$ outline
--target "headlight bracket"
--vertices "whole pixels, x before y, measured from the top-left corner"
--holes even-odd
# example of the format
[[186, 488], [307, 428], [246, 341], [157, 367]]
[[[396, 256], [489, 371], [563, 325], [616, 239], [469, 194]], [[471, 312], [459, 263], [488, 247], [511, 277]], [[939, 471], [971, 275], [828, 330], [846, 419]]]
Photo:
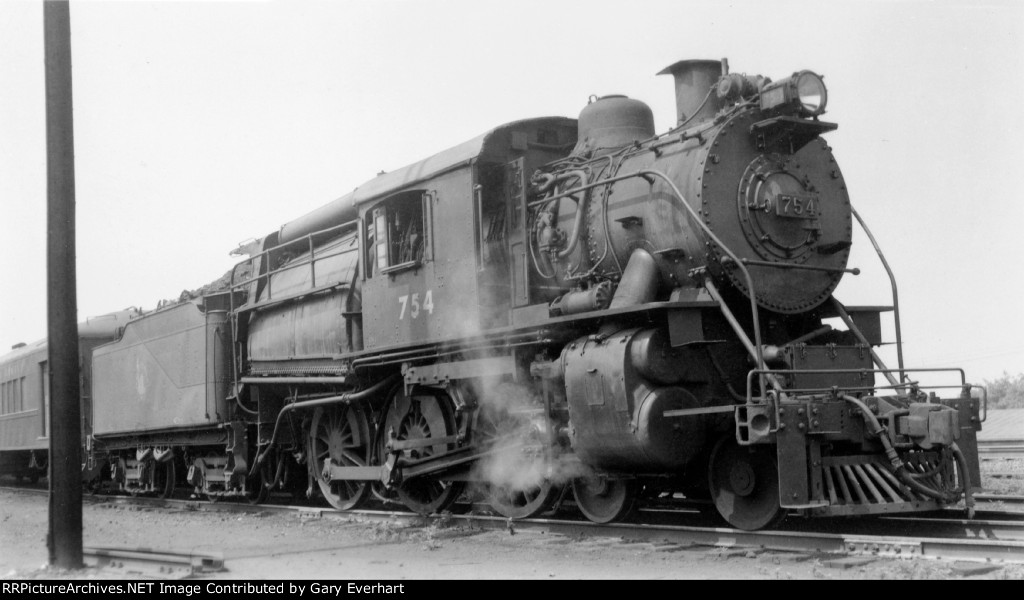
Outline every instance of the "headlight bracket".
[[786, 151], [790, 153], [795, 153], [812, 140], [821, 135], [838, 128], [839, 124], [788, 116], [778, 116], [753, 123], [750, 127], [750, 133], [756, 138], [758, 150]]

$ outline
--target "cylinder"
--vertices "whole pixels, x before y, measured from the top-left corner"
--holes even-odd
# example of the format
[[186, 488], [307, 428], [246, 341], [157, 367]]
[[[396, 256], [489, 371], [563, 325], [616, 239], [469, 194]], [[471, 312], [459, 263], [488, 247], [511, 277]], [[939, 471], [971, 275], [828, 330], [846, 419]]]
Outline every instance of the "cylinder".
[[642, 378], [631, 363], [634, 359], [632, 347], [645, 344], [650, 338], [644, 329], [623, 329], [598, 340], [585, 335], [564, 348], [561, 357], [570, 423], [569, 434], [571, 445], [582, 462], [602, 469], [633, 471], [681, 470], [705, 444], [705, 417], [701, 415], [670, 419], [664, 418], [664, 411], [699, 408], [702, 404], [692, 393], [680, 386], [664, 386]]
[[678, 123], [698, 124], [714, 117], [721, 107], [721, 102], [712, 90], [722, 75], [722, 61], [708, 60], [682, 60], [664, 69], [657, 74], [670, 74], [674, 77], [675, 85]]
[[677, 469], [686, 465], [700, 450], [706, 442], [706, 417], [702, 415], [692, 415], [688, 417], [667, 419], [662, 415], [669, 410], [692, 409], [701, 407], [699, 401], [688, 391], [680, 387], [663, 387], [652, 389], [640, 403], [636, 418], [636, 430], [635, 435], [638, 447], [642, 449], [647, 463]]
[[653, 383], [667, 385], [676, 384], [683, 380], [686, 370], [680, 367], [680, 357], [671, 346], [665, 330], [659, 328], [643, 330], [632, 339], [630, 346], [630, 359], [633, 366], [641, 376]]

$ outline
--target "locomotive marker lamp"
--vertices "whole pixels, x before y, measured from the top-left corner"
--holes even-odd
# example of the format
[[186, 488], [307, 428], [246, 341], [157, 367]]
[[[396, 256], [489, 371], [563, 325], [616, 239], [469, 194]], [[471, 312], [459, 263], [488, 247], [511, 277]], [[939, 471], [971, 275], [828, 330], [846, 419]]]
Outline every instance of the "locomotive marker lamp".
[[821, 76], [807, 70], [794, 73], [791, 77], [768, 84], [762, 89], [760, 99], [760, 106], [762, 110], [779, 108], [783, 110], [789, 109], [803, 117], [815, 117], [824, 113], [827, 102], [827, 91]]

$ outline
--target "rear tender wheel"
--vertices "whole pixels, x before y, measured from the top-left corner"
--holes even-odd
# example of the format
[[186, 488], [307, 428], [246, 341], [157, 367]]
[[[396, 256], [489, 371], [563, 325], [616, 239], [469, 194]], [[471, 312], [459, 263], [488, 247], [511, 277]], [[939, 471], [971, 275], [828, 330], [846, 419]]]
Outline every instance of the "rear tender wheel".
[[[407, 395], [399, 388], [389, 403], [382, 443], [386, 445], [389, 439], [404, 441], [449, 437], [457, 433], [452, 402], [446, 394], [432, 390], [414, 390], [413, 395]], [[456, 500], [465, 488], [464, 482], [447, 481], [428, 475], [404, 481], [397, 488], [398, 499], [407, 507], [415, 512], [426, 515], [446, 510]], [[441, 443], [405, 449], [399, 453], [400, 460], [405, 463], [422, 461], [445, 452], [451, 447], [449, 443]]]
[[710, 460], [709, 471], [709, 484], [714, 503], [721, 516], [733, 527], [746, 530], [755, 530], [776, 526], [784, 519], [786, 514], [780, 503], [779, 492], [779, 474], [773, 447], [758, 446], [742, 447], [730, 436], [724, 438], [717, 443]]
[[208, 453], [205, 458], [196, 458], [193, 463], [194, 468], [198, 474], [199, 490], [208, 502], [212, 504], [219, 502], [223, 493], [223, 483], [217, 483], [217, 489], [214, 489], [214, 485], [209, 479], [209, 472], [212, 467], [208, 467], [208, 461], [210, 465], [218, 465], [218, 457], [213, 453]]
[[30, 463], [30, 472], [28, 476], [28, 479], [31, 484], [36, 484], [41, 477], [47, 476], [48, 470], [48, 456], [44, 456], [42, 461], [37, 460], [33, 453]]
[[163, 461], [154, 463], [154, 471], [153, 488], [158, 497], [163, 498], [171, 498], [176, 488], [176, 467], [174, 458], [173, 457]]
[[129, 481], [127, 478], [128, 461], [122, 458], [117, 458], [117, 471], [119, 475], [118, 483], [121, 491], [127, 493], [132, 496], [138, 496], [142, 490], [139, 481]]
[[638, 487], [635, 480], [611, 479], [603, 475], [596, 474], [574, 479], [572, 485], [577, 504], [583, 514], [590, 520], [597, 523], [608, 523], [622, 519], [631, 511], [634, 505]]
[[362, 407], [357, 404], [348, 405], [340, 404], [334, 406], [317, 408], [313, 416], [308, 437], [308, 452], [309, 468], [323, 495], [332, 506], [340, 510], [354, 509], [365, 500], [370, 490], [370, 481], [330, 480], [324, 473], [325, 464], [340, 466], [367, 466], [371, 442], [368, 420]]

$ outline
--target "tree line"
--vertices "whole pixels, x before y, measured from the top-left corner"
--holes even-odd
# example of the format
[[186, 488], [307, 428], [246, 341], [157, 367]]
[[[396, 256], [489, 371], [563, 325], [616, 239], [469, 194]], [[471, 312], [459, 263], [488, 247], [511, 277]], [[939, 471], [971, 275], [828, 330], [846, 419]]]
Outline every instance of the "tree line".
[[988, 392], [988, 409], [1024, 408], [1024, 373], [1013, 375], [1004, 372], [1003, 376], [992, 380], [985, 380], [985, 386]]

